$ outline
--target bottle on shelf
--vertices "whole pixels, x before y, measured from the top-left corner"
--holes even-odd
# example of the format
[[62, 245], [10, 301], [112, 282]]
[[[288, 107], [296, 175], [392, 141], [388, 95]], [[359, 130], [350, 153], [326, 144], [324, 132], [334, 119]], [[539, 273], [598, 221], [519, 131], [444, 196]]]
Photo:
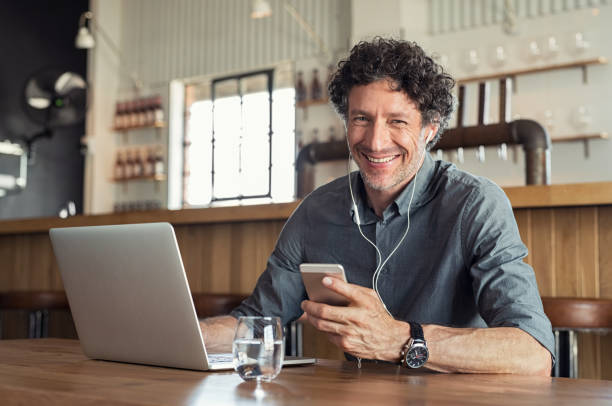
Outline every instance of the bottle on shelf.
[[129, 106], [128, 102], [122, 102], [121, 105], [120, 122], [119, 120], [120, 127], [118, 128], [123, 129], [129, 127], [129, 112], [128, 110]]
[[155, 98], [149, 97], [146, 101], [145, 109], [146, 113], [146, 126], [154, 126], [156, 121], [155, 116]]
[[115, 112], [113, 126], [116, 130], [122, 128], [122, 104], [121, 102], [117, 102]]
[[323, 99], [322, 98], [322, 88], [321, 83], [319, 79], [319, 75], [318, 70], [317, 68], [313, 69], [312, 78], [310, 86], [310, 90], [311, 100], [315, 101]]
[[131, 126], [132, 128], [136, 128], [140, 126], [140, 117], [139, 104], [139, 100], [135, 99], [131, 100], [132, 106], [132, 119]]
[[129, 179], [133, 177], [134, 175], [134, 161], [132, 157], [132, 153], [130, 149], [128, 149], [126, 153], [126, 157], [124, 167], [124, 174], [123, 179]]
[[125, 167], [123, 158], [123, 154], [122, 152], [118, 152], [116, 156], [115, 166], [113, 171], [114, 173], [113, 175], [115, 180], [120, 180], [124, 179], [125, 175], [124, 171]]
[[136, 101], [137, 105], [138, 126], [143, 127], [147, 125], [146, 99], [140, 99]]
[[139, 149], [135, 149], [134, 152], [133, 176], [135, 178], [141, 177], [144, 176], [144, 166]]
[[161, 148], [157, 148], [155, 152], [154, 165], [154, 176], [158, 177], [163, 175], [165, 171], [165, 165]]
[[306, 87], [304, 83], [303, 75], [303, 71], [298, 71], [297, 74], [297, 79], [295, 93], [296, 101], [297, 103], [304, 102], [306, 101], [307, 95]]
[[162, 206], [162, 202], [159, 200], [143, 200], [139, 201], [132, 201], [116, 202], [114, 205], [114, 212], [122, 212], [142, 210], [159, 210]]
[[147, 177], [151, 177], [155, 175], [154, 169], [155, 161], [154, 154], [152, 149], [145, 149], [145, 152], [143, 162], [143, 176]]
[[159, 125], [163, 124], [164, 120], [164, 113], [162, 105], [162, 101], [161, 96], [157, 95], [155, 98], [154, 109], [154, 116], [155, 118], [154, 123], [155, 125]]

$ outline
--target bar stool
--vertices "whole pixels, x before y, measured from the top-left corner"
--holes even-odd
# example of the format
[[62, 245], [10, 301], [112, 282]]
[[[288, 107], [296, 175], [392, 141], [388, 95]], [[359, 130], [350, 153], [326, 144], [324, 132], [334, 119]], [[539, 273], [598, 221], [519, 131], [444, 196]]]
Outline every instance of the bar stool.
[[578, 356], [577, 333], [584, 332], [609, 333], [612, 329], [612, 300], [606, 299], [594, 299], [557, 297], [543, 297], [542, 300], [545, 312], [551, 322], [555, 338], [555, 348], [556, 362], [553, 372], [553, 376], [578, 378]]
[[[68, 301], [64, 292], [60, 291], [13, 291], [0, 293], [0, 311], [9, 310], [28, 310], [28, 338], [42, 338], [48, 336], [49, 310], [64, 310], [69, 311]], [[2, 321], [0, 317], [0, 339], [5, 334], [2, 330]]]

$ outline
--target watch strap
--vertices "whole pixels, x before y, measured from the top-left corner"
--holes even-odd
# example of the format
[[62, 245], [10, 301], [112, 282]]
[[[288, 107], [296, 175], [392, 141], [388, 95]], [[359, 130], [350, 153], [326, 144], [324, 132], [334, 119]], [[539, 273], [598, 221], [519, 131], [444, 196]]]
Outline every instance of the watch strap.
[[415, 322], [409, 322], [410, 327], [411, 331], [411, 338], [416, 340], [417, 339], [425, 341], [422, 327], [419, 323]]
[[410, 326], [411, 333], [411, 337], [407, 340], [402, 349], [400, 353], [400, 365], [405, 367], [409, 367], [406, 363], [406, 356], [411, 347], [413, 343], [417, 340], [425, 344], [424, 334], [422, 327], [419, 323], [415, 322], [408, 322]]

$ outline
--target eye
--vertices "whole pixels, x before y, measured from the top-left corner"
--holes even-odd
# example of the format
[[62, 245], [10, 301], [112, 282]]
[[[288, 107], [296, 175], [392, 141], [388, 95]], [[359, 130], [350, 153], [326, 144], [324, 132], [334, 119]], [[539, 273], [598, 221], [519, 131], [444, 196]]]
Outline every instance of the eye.
[[395, 125], [399, 125], [403, 126], [407, 125], [407, 122], [402, 120], [396, 119], [392, 120], [391, 123]]
[[363, 125], [367, 124], [369, 120], [368, 119], [367, 117], [360, 115], [361, 116], [357, 116], [353, 117], [352, 122], [357, 125]]

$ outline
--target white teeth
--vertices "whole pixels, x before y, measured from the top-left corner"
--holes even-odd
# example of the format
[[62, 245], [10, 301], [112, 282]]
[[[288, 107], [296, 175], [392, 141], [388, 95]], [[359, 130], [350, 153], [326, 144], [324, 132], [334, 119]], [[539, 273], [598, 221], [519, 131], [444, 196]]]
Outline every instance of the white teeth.
[[395, 156], [388, 157], [382, 158], [373, 158], [369, 156], [366, 155], [366, 157], [370, 162], [377, 163], [383, 163], [388, 162], [395, 158]]

